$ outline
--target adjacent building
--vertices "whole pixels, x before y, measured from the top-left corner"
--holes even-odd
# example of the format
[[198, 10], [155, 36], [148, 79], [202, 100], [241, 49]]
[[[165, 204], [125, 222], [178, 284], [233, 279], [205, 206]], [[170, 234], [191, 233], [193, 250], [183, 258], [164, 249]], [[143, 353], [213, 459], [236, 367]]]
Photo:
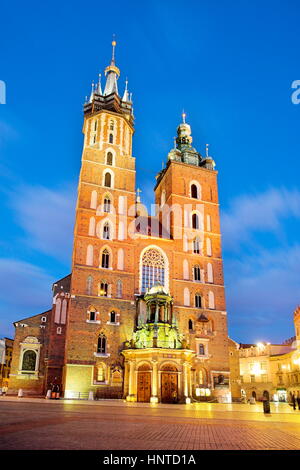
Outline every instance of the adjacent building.
[[289, 401], [290, 393], [297, 395], [300, 393], [300, 306], [294, 311], [294, 321], [296, 336], [281, 344], [260, 343], [256, 344], [241, 344], [239, 348], [240, 377], [241, 381], [241, 396], [247, 399], [253, 398], [261, 400], [264, 394], [274, 401]]
[[8, 387], [9, 382], [9, 378], [11, 366], [13, 346], [13, 340], [9, 338], [4, 337], [3, 339], [0, 339], [0, 390], [4, 387]]

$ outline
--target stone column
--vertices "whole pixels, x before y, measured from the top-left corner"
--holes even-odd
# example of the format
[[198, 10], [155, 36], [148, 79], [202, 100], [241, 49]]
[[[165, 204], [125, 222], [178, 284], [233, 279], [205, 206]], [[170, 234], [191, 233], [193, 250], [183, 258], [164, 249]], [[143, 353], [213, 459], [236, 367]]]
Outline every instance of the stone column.
[[183, 367], [183, 379], [184, 383], [183, 385], [184, 391], [184, 395], [186, 403], [190, 403], [191, 400], [189, 394], [189, 385], [188, 368], [189, 364], [186, 362], [184, 362]]
[[132, 360], [130, 360], [129, 363], [129, 387], [128, 394], [126, 398], [127, 401], [136, 401], [136, 398], [134, 393], [134, 389], [135, 369], [135, 362]]
[[152, 372], [151, 395], [150, 402], [153, 403], [158, 403], [158, 398], [157, 394], [158, 386], [158, 365], [157, 360], [152, 360]]
[[156, 306], [155, 317], [155, 323], [158, 323], [159, 319], [159, 305], [157, 302]]

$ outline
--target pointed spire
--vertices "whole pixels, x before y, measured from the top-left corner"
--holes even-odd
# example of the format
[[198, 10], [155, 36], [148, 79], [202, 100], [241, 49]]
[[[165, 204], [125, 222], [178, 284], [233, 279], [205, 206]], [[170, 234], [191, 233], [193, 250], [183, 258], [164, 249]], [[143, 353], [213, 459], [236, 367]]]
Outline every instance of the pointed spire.
[[130, 100], [128, 90], [128, 80], [126, 76], [125, 85], [125, 89], [124, 94], [122, 100], [124, 102], [129, 102]]
[[94, 93], [94, 85], [95, 87], [94, 82], [93, 80], [92, 84], [92, 88], [90, 97], [89, 102], [91, 103], [93, 101]]
[[101, 73], [99, 73], [98, 76], [98, 81], [97, 90], [96, 90], [98, 94], [102, 95], [101, 79]]
[[182, 116], [183, 121], [184, 125], [186, 122], [186, 119], [185, 121], [186, 117], [186, 114], [183, 109]]
[[118, 79], [120, 75], [120, 71], [116, 65], [115, 64], [115, 50], [116, 42], [113, 35], [112, 48], [112, 57], [110, 65], [105, 69], [105, 76], [107, 76], [106, 83], [104, 91], [104, 96], [114, 93], [118, 94], [117, 79]]
[[136, 200], [137, 203], [140, 203], [141, 201], [140, 193], [143, 192], [138, 188], [136, 192], [138, 193]]

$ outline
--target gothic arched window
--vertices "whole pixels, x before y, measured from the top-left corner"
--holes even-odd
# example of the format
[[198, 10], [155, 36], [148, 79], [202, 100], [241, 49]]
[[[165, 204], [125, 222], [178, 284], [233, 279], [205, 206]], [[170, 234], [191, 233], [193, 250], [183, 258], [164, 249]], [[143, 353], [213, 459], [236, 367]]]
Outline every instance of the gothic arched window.
[[193, 330], [193, 321], [190, 319], [189, 318], [188, 324], [189, 330]]
[[112, 144], [113, 144], [113, 134], [109, 134], [109, 143]]
[[107, 297], [108, 295], [108, 284], [106, 282], [102, 282], [99, 287], [100, 287], [99, 292], [99, 296], [102, 296]]
[[195, 297], [195, 307], [198, 308], [202, 308], [202, 299], [200, 294], [196, 294]]
[[104, 203], [103, 208], [104, 212], [109, 213], [111, 212], [111, 199], [110, 201], [109, 197], [105, 197], [104, 199]]
[[152, 287], [156, 282], [160, 282], [163, 286], [165, 283], [165, 261], [163, 256], [160, 251], [154, 248], [150, 248], [150, 249], [146, 251], [143, 255], [142, 260], [142, 292], [144, 292]]
[[116, 313], [115, 311], [111, 311], [110, 314], [110, 323], [116, 323]]
[[200, 242], [198, 238], [197, 238], [193, 240], [193, 253], [198, 254], [200, 254]]
[[35, 351], [31, 350], [27, 350], [24, 354], [23, 356], [22, 365], [22, 370], [25, 371], [35, 371], [36, 364], [36, 360], [37, 356]]
[[109, 240], [110, 238], [110, 226], [109, 222], [105, 222], [103, 228], [103, 239]]
[[106, 161], [107, 165], [113, 165], [113, 156], [112, 152], [108, 152], [107, 155], [107, 159]]
[[192, 213], [192, 228], [195, 229], [199, 229], [199, 219], [198, 215], [194, 213], [193, 215]]
[[194, 198], [198, 199], [198, 190], [196, 185], [194, 184], [192, 184], [191, 187], [191, 197]]
[[98, 338], [97, 353], [102, 354], [106, 354], [106, 339], [105, 335], [101, 334], [100, 334]]
[[104, 186], [109, 187], [111, 187], [111, 175], [108, 171], [105, 175], [104, 182]]
[[201, 273], [200, 266], [196, 265], [193, 269], [194, 273], [194, 280], [197, 281], [201, 281]]
[[89, 315], [89, 320], [92, 321], [96, 321], [96, 313], [97, 313], [95, 308], [91, 307], [93, 308], [90, 308]]
[[109, 268], [109, 264], [110, 258], [109, 251], [106, 249], [104, 249], [102, 253], [101, 263], [101, 267], [104, 268], [108, 269]]

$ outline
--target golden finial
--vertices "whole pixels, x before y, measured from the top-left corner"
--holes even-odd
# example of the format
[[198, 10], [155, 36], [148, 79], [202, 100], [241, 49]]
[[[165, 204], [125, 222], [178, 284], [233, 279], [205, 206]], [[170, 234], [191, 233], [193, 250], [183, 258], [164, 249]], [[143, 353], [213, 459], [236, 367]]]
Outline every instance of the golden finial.
[[115, 49], [116, 43], [115, 38], [115, 34], [113, 34], [112, 47], [113, 47], [112, 54], [112, 61], [116, 60], [115, 59]]

